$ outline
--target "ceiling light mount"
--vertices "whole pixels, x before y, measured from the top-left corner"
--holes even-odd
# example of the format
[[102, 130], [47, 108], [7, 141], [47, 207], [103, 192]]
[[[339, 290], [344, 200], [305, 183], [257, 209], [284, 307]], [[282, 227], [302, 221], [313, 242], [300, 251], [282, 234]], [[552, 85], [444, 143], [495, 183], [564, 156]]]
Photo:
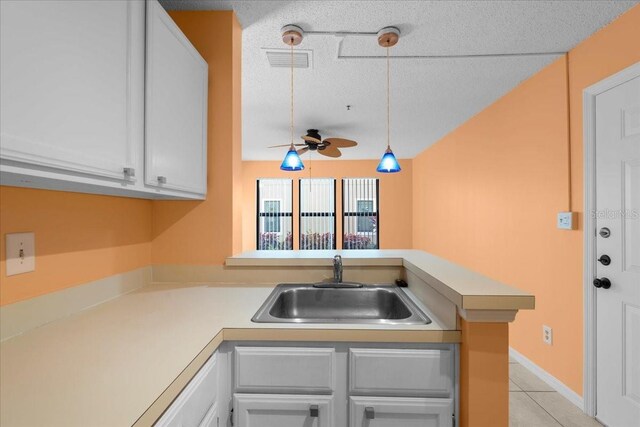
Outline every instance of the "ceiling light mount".
[[290, 24], [286, 25], [281, 29], [282, 39], [284, 43], [290, 46], [295, 46], [299, 45], [302, 41], [304, 37], [304, 31], [301, 27], [294, 25]]
[[391, 47], [396, 45], [399, 40], [400, 36], [400, 31], [397, 27], [389, 26], [390, 27], [385, 27], [378, 31], [377, 35], [378, 43], [381, 47], [385, 47], [386, 48]]

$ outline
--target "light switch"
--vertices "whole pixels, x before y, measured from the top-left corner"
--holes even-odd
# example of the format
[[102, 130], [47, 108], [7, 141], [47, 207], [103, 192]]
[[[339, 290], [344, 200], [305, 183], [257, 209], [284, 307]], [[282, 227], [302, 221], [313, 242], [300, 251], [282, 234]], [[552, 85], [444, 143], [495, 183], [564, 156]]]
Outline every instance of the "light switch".
[[35, 270], [35, 250], [34, 233], [14, 233], [10, 234], [6, 234], [6, 275], [9, 276], [30, 272]]
[[574, 230], [577, 225], [577, 217], [575, 212], [559, 212], [557, 215], [557, 228], [567, 230]]

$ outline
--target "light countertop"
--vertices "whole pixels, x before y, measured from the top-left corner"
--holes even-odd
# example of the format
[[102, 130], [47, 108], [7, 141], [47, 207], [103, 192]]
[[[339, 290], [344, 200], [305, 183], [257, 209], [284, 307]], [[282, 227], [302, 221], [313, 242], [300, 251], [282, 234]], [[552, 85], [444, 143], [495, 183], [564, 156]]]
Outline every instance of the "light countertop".
[[507, 310], [534, 309], [535, 297], [530, 294], [492, 279], [436, 256], [420, 250], [315, 250], [313, 251], [250, 251], [226, 259], [226, 265], [230, 267], [266, 267], [327, 266], [331, 265], [333, 256], [337, 254], [342, 256], [344, 266], [401, 266], [415, 274], [460, 308], [466, 310]]
[[106, 303], [43, 326], [3, 342], [0, 346], [0, 424], [10, 426], [114, 426], [147, 425], [154, 420], [223, 340], [368, 341], [423, 342], [460, 342], [460, 332], [435, 320], [430, 325], [417, 325], [283, 324], [259, 324], [249, 321], [272, 290], [274, 286], [227, 286], [223, 284], [162, 284], [150, 285]]

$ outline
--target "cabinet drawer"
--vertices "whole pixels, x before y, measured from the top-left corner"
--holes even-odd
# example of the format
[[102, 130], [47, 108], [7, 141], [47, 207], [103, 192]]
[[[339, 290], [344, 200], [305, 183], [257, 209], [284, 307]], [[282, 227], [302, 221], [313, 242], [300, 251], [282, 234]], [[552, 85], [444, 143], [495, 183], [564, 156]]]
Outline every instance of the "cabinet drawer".
[[335, 352], [333, 348], [247, 347], [237, 347], [235, 351], [235, 390], [242, 392], [259, 392], [266, 391], [276, 393], [332, 393], [335, 387]]
[[371, 427], [451, 427], [453, 423], [453, 399], [413, 398], [350, 397], [350, 427], [360, 427], [364, 426]]
[[292, 395], [234, 394], [235, 425], [239, 427], [330, 427], [334, 426], [333, 417], [333, 396]]
[[453, 383], [452, 354], [450, 350], [411, 350], [389, 349], [351, 349], [349, 365], [349, 384], [350, 394], [365, 395], [439, 397], [452, 397]]
[[165, 427], [196, 427], [200, 425], [208, 410], [214, 405], [217, 396], [218, 374], [217, 353], [214, 353], [211, 357], [188, 384], [155, 425]]

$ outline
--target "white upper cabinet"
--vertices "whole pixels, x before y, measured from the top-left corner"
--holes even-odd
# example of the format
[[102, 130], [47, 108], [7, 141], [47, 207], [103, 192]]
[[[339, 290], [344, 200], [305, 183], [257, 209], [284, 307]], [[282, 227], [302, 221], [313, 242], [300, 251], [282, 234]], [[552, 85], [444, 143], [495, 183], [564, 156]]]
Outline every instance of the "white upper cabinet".
[[207, 92], [208, 68], [206, 63], [156, 0], [81, 1], [71, 0], [0, 0], [0, 79], [0, 176], [2, 184], [47, 189], [148, 198], [203, 199], [206, 193]]
[[1, 157], [6, 160], [121, 180], [128, 179], [124, 168], [135, 168], [138, 154], [135, 149], [143, 143], [143, 104], [144, 2], [122, 1], [80, 2], [75, 1], [0, 1], [1, 26], [1, 118]]
[[147, 185], [202, 194], [206, 194], [207, 140], [207, 101], [208, 65], [158, 2], [154, 0], [147, 2], [146, 75], [146, 113], [145, 180]]

